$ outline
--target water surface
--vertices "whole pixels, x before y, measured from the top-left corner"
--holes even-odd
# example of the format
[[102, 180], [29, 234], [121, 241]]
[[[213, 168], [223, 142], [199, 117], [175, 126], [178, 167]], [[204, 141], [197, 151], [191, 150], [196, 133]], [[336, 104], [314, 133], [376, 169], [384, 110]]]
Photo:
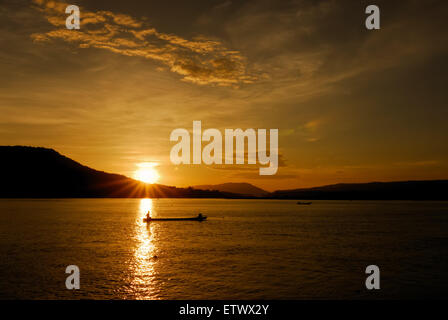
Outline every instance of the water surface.
[[[7, 199], [0, 201], [0, 298], [7, 299], [229, 299], [299, 299], [444, 298], [448, 287], [448, 205], [442, 202], [360, 201], [313, 201], [312, 206], [300, 206], [294, 201], [264, 200], [174, 199], [81, 199], [40, 200]], [[189, 217], [201, 212], [210, 218], [204, 222], [187, 221], [142, 223], [142, 218], [148, 209], [154, 217]], [[371, 264], [379, 265], [381, 272], [381, 290], [373, 292], [365, 289], [365, 267]], [[81, 273], [81, 290], [66, 290], [65, 285], [65, 267], [72, 264], [79, 266]]]

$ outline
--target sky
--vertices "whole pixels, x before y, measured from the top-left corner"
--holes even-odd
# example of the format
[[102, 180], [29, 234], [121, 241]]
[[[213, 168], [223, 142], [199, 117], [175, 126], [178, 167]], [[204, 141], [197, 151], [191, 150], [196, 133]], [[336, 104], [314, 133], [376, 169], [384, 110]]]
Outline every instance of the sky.
[[[0, 145], [21, 145], [49, 147], [91, 168], [132, 176], [142, 162], [153, 163], [160, 176], [158, 183], [183, 187], [192, 185], [231, 182], [248, 182], [270, 191], [339, 183], [435, 179], [448, 179], [448, 144], [446, 84], [448, 47], [446, 21], [447, 1], [374, 1], [381, 11], [381, 30], [366, 30], [365, 25], [367, 1], [242, 1], [220, 0], [186, 1], [149, 1], [73, 0], [69, 2], [41, 0], [1, 0], [0, 6]], [[172, 165], [169, 155], [174, 143], [168, 139], [175, 128], [185, 128], [191, 131], [193, 120], [201, 120], [203, 129], [279, 129], [280, 166], [276, 175], [259, 176], [259, 165]], [[65, 7], [69, 4], [79, 5], [81, 13], [80, 30], [67, 30]]]

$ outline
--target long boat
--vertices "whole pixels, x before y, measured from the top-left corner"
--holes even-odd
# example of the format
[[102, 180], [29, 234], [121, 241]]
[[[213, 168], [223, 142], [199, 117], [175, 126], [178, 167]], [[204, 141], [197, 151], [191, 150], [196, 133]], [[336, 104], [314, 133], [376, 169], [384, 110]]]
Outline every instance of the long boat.
[[146, 219], [148, 218], [143, 218], [143, 222], [160, 221], [200, 221], [198, 222], [203, 221], [207, 219], [206, 215], [201, 217], [183, 218], [154, 218]]

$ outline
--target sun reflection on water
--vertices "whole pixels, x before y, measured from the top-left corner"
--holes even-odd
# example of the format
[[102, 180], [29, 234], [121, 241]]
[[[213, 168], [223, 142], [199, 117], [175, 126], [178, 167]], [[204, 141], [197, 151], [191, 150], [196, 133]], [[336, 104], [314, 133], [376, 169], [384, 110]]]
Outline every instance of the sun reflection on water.
[[[140, 202], [139, 210], [142, 215], [146, 215], [146, 214], [149, 210], [151, 212], [153, 208], [153, 206], [152, 199], [150, 199], [144, 198], [146, 199], [141, 199]], [[142, 217], [143, 220], [143, 216]]]
[[143, 222], [144, 217], [148, 211], [153, 212], [153, 203], [152, 199], [141, 199], [137, 216], [137, 221], [135, 227], [135, 237], [137, 243], [134, 252], [134, 274], [132, 284], [133, 290], [137, 299], [157, 299], [157, 295], [155, 283], [156, 278], [154, 266], [155, 266], [157, 258], [157, 248], [155, 242], [155, 234], [154, 225]]

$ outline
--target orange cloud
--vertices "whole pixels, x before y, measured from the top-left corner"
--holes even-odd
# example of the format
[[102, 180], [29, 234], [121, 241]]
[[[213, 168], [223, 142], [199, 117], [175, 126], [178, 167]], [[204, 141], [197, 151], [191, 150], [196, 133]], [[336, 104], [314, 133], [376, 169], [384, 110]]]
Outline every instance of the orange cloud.
[[46, 42], [59, 39], [69, 43], [77, 44], [81, 48], [99, 48], [111, 51], [117, 54], [128, 56], [136, 56], [158, 61], [167, 67], [171, 71], [182, 76], [182, 80], [202, 85], [232, 86], [237, 87], [242, 84], [253, 83], [258, 78], [247, 71], [246, 59], [237, 51], [228, 49], [219, 41], [198, 37], [192, 40], [185, 39], [176, 35], [162, 33], [127, 15], [105, 11], [91, 12], [81, 9], [81, 30], [66, 30], [65, 25], [66, 14], [65, 10], [66, 4], [51, 0], [32, 0], [39, 11], [43, 12], [48, 22], [58, 28], [49, 32], [32, 34], [31, 38], [37, 42]]

